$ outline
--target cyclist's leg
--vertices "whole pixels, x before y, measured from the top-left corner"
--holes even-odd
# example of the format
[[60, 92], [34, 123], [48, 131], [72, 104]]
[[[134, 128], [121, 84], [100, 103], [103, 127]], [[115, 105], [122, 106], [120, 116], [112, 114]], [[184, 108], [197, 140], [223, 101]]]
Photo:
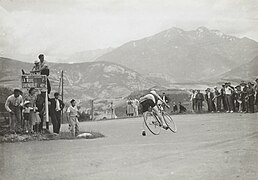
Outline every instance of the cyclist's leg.
[[163, 118], [160, 112], [159, 111], [158, 107], [156, 106], [154, 106], [153, 109], [157, 115], [163, 126], [163, 127], [167, 127], [166, 123], [165, 123]]

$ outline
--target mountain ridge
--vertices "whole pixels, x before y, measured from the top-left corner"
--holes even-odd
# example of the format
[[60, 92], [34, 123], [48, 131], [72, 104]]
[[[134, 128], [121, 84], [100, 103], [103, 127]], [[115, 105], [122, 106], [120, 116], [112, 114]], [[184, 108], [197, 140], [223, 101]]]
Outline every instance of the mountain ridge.
[[204, 27], [200, 27], [195, 30], [185, 31], [179, 28], [172, 28], [148, 37], [128, 42], [108, 53], [96, 59], [96, 61], [108, 61], [117, 63], [128, 67], [148, 76], [152, 76], [160, 78], [166, 77], [166, 79], [170, 79], [170, 82], [191, 81], [195, 79], [200, 80], [205, 78], [209, 78], [215, 74], [222, 74], [241, 64], [244, 64], [254, 57], [258, 52], [258, 43], [255, 41], [248, 38], [239, 38], [229, 35], [227, 35], [217, 30], [210, 30]]

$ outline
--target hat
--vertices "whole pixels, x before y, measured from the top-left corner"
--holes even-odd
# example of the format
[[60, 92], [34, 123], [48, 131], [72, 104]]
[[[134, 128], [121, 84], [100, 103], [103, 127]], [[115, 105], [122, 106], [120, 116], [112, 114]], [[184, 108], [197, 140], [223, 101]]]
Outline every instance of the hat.
[[40, 61], [36, 60], [35, 59], [34, 64], [38, 64], [39, 62]]
[[217, 86], [215, 86], [214, 89], [217, 89]]
[[254, 81], [258, 81], [258, 77], [257, 79]]
[[14, 93], [15, 92], [23, 93], [20, 89], [14, 89]]

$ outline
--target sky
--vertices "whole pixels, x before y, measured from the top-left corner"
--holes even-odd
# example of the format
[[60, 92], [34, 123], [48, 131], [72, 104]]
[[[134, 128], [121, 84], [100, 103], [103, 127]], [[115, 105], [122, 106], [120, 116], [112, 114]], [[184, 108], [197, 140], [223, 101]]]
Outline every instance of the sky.
[[36, 58], [39, 53], [44, 53], [50, 61], [58, 62], [62, 58], [67, 57], [74, 53], [87, 50], [102, 49], [112, 47], [117, 47], [129, 41], [143, 38], [173, 27], [177, 27], [186, 30], [194, 30], [201, 26], [222, 31], [223, 33], [233, 35], [239, 37], [247, 37], [258, 41], [258, 0], [16, 0], [0, 0], [0, 56], [9, 57], [25, 61], [31, 61]]

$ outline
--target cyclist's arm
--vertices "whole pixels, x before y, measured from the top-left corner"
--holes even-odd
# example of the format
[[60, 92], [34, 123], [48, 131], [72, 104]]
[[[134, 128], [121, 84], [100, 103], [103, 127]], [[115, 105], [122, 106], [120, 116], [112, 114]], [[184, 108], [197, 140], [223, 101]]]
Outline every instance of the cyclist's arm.
[[154, 91], [152, 91], [150, 92], [154, 95], [163, 103], [168, 107], [170, 106]]

